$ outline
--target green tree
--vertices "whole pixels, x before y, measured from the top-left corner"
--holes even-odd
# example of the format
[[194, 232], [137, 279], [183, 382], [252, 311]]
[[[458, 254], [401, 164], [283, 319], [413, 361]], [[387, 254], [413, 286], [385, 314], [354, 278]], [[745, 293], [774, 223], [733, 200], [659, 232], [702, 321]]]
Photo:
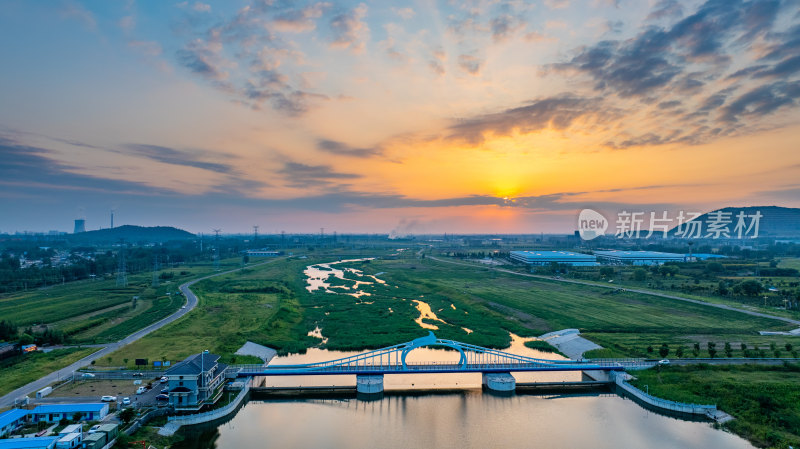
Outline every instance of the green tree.
[[753, 279], [749, 279], [738, 283], [734, 287], [734, 293], [751, 297], [756, 296], [764, 290], [763, 285], [758, 281]]
[[78, 422], [81, 421], [83, 416], [81, 412], [77, 412], [73, 414], [72, 419], [74, 422]]
[[676, 350], [676, 357], [681, 358], [684, 356], [684, 350], [683, 346], [679, 346]]
[[133, 408], [128, 407], [119, 412], [118, 416], [120, 420], [127, 424], [128, 423], [132, 420], [135, 414], [135, 412]]
[[641, 268], [636, 268], [633, 272], [633, 279], [638, 282], [640, 282], [645, 281], [647, 277], [647, 273], [645, 269]]
[[666, 344], [662, 344], [659, 350], [659, 354], [662, 358], [666, 358], [670, 351], [668, 345]]
[[610, 277], [614, 276], [614, 268], [612, 267], [605, 266], [600, 268], [599, 273], [602, 277]]
[[793, 349], [793, 345], [790, 343], [786, 343], [785, 346], [785, 348], [787, 352], [791, 352]]
[[19, 344], [24, 345], [33, 344], [34, 340], [33, 336], [27, 333], [23, 333], [21, 337], [19, 339]]

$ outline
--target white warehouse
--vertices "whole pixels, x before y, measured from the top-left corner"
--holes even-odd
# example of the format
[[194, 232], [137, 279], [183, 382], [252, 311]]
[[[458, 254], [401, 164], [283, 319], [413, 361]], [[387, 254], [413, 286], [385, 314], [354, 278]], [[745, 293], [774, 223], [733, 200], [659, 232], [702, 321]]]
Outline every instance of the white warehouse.
[[629, 251], [607, 250], [605, 251], [594, 251], [594, 254], [605, 263], [625, 265], [660, 265], [666, 262], [682, 262], [686, 260], [686, 256], [683, 254], [649, 251]]
[[548, 265], [554, 262], [559, 264], [563, 264], [573, 266], [593, 266], [597, 265], [597, 261], [594, 255], [585, 254], [566, 251], [511, 251], [510, 256], [512, 260], [532, 265]]

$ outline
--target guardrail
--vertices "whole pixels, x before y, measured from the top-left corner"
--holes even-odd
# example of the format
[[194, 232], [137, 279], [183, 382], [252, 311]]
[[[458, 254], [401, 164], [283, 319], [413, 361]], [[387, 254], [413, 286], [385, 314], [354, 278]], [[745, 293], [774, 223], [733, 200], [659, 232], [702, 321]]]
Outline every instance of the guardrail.
[[625, 381], [625, 374], [610, 373], [618, 386], [636, 398], [652, 406], [666, 410], [684, 413], [709, 416], [709, 413], [716, 411], [717, 405], [706, 405], [676, 402], [653, 396], [637, 388]]
[[171, 416], [167, 418], [168, 423], [170, 423], [175, 427], [186, 425], [198, 424], [215, 420], [223, 417], [236, 410], [250, 389], [250, 383], [246, 382], [244, 387], [231, 402], [223, 407], [206, 412], [183, 416]]

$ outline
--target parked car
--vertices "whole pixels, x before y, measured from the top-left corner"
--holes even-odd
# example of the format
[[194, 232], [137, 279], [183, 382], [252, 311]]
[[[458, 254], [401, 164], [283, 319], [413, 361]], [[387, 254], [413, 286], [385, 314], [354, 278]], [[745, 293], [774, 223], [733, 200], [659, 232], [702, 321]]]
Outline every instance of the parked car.
[[88, 430], [89, 435], [90, 434], [96, 433], [99, 430], [101, 426], [98, 424], [93, 426]]
[[156, 400], [159, 401], [166, 401], [169, 399], [168, 395], [164, 394], [160, 394], [156, 396]]
[[159, 392], [162, 394], [167, 394], [169, 393], [169, 389], [168, 388], [164, 388]]
[[103, 395], [101, 398], [101, 401], [106, 402], [114, 402], [117, 400], [116, 396], [107, 395]]
[[160, 379], [161, 384], [162, 383], [164, 383], [168, 382], [168, 378], [166, 376], [162, 376]]
[[137, 388], [136, 393], [138, 395], [140, 395], [146, 392], [147, 391], [146, 387], [142, 386], [141, 386]]
[[125, 405], [130, 405], [131, 403], [131, 401], [129, 397], [124, 397], [122, 400], [122, 404]]

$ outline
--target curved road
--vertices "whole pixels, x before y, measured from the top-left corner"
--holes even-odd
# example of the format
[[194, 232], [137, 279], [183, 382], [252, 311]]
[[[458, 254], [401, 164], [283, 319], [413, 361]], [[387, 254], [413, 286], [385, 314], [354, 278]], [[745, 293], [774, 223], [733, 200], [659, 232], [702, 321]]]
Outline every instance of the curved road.
[[210, 278], [235, 272], [247, 268], [252, 268], [274, 262], [283, 258], [270, 260], [257, 264], [204, 276], [182, 284], [179, 288], [186, 298], [185, 306], [172, 314], [116, 342], [103, 346], [100, 350], [89, 355], [68, 366], [44, 376], [37, 380], [29, 383], [5, 395], [0, 398], [0, 408], [12, 406], [15, 399], [33, 395], [37, 391], [61, 379], [71, 375], [75, 371], [88, 365], [93, 361], [101, 358], [113, 352], [182, 317], [195, 308], [198, 302], [196, 295], [189, 288], [196, 283]]
[[[562, 282], [603, 288], [614, 289], [624, 288], [626, 291], [676, 300], [738, 312], [753, 316], [777, 320], [800, 326], [800, 320], [772, 315], [765, 313], [752, 311], [723, 304], [718, 304], [652, 291], [642, 289], [598, 284], [584, 281], [568, 279], [554, 279], [551, 277], [526, 273], [522, 273], [506, 269], [496, 268], [489, 268], [502, 272], [522, 276], [558, 282]], [[439, 262], [472, 267], [480, 267], [480, 266], [462, 262], [446, 260], [431, 256], [427, 257]]]

